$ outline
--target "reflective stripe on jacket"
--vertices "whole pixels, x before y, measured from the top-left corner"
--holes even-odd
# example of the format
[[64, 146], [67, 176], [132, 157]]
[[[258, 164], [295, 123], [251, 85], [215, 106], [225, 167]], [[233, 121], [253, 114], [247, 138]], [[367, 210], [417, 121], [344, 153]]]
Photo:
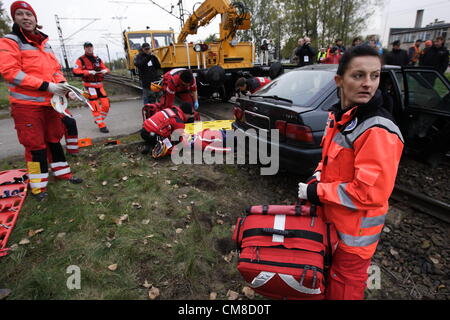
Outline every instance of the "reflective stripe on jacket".
[[253, 94], [263, 87], [271, 82], [271, 80], [267, 78], [261, 77], [254, 77], [256, 78], [251, 78], [247, 80], [247, 88], [250, 93]]
[[16, 23], [13, 27], [13, 33], [6, 35], [0, 39], [0, 73], [7, 82], [10, 94], [10, 103], [34, 106], [51, 106], [50, 101], [53, 95], [46, 90], [48, 86], [47, 82], [59, 83], [66, 81], [62, 71], [61, 66], [55, 56], [51, 47], [48, 43], [48, 38], [45, 34], [45, 39], [40, 45], [31, 41], [24, 36], [20, 28]]
[[373, 255], [381, 236], [389, 206], [388, 201], [393, 191], [404, 144], [402, 134], [389, 113], [382, 106], [383, 102], [379, 90], [374, 98], [366, 105], [352, 108], [344, 113], [331, 112], [325, 135], [322, 143], [323, 151], [322, 160], [316, 171], [321, 171], [321, 181], [308, 185], [308, 199], [314, 203], [322, 205], [321, 211], [325, 219], [335, 224], [341, 239], [340, 246], [344, 251], [358, 255], [364, 259], [370, 259]]
[[185, 128], [185, 123], [186, 119], [184, 114], [179, 107], [173, 106], [172, 108], [164, 109], [158, 112], [154, 115], [145, 121], [143, 125], [144, 129], [148, 132], [152, 132], [164, 138], [170, 137], [172, 133], [176, 130], [183, 129]]

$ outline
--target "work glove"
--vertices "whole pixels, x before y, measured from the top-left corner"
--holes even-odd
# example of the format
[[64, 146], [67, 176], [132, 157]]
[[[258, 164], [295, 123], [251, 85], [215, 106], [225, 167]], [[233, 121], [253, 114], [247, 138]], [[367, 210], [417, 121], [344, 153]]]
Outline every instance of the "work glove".
[[298, 199], [299, 198], [301, 200], [307, 200], [308, 198], [307, 193], [308, 185], [303, 183], [299, 183]]
[[197, 101], [195, 101], [194, 106], [196, 112], [199, 108], [199, 102]]
[[69, 90], [64, 87], [64, 84], [60, 83], [61, 84], [51, 83], [50, 81], [47, 91], [55, 95], [64, 96]]
[[321, 180], [321, 173], [322, 172], [318, 171], [314, 173], [313, 178], [314, 176], [319, 183]]
[[101, 70], [102, 75], [103, 74], [107, 74], [108, 72], [108, 70], [104, 69], [105, 70]]
[[88, 71], [89, 75], [96, 75], [97, 72], [95, 70], [92, 70]]

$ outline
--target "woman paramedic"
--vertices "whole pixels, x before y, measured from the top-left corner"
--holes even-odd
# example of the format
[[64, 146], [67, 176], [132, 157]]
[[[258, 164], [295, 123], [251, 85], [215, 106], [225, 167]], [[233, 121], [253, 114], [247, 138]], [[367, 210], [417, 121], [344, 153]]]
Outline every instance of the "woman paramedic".
[[46, 199], [48, 195], [46, 191], [49, 178], [49, 168], [58, 180], [66, 180], [76, 184], [82, 183], [81, 179], [73, 177], [62, 147], [60, 141], [64, 134], [64, 129], [61, 119], [61, 115], [52, 108], [50, 100], [54, 94], [62, 96], [68, 94], [62, 83], [66, 82], [59, 63], [48, 43], [48, 37], [38, 30], [36, 12], [26, 1], [16, 1], [11, 6], [11, 13], [14, 23], [11, 33], [0, 39], [0, 73], [8, 83], [11, 107], [11, 111], [19, 141], [24, 146], [31, 191], [34, 197], [40, 201]]
[[383, 99], [379, 87], [382, 64], [381, 59], [376, 50], [367, 46], [358, 46], [345, 53], [340, 62], [335, 80], [341, 101], [336, 105], [331, 110], [322, 144], [323, 151], [321, 160], [312, 179], [307, 184], [299, 183], [299, 198], [317, 205], [324, 220], [335, 224], [340, 240], [338, 247], [333, 257], [333, 262], [330, 272], [326, 297], [330, 300], [363, 300], [369, 267], [381, 236], [388, 210], [388, 200], [393, 190], [404, 143], [401, 133], [392, 116], [383, 106]]

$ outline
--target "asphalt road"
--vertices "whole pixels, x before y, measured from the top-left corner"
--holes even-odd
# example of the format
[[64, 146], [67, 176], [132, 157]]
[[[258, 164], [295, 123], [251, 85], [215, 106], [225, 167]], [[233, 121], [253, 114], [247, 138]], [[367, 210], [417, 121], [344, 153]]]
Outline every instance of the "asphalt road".
[[[108, 128], [111, 132], [108, 134], [101, 133], [95, 124], [90, 110], [86, 108], [78, 109], [70, 109], [77, 122], [79, 133], [79, 138], [89, 138], [93, 139], [100, 138], [108, 138], [132, 134], [138, 131], [142, 128], [142, 116], [141, 112], [142, 106], [142, 100], [140, 99], [133, 99], [121, 102], [113, 102], [106, 122]], [[12, 118], [0, 120], [0, 160], [10, 157], [23, 155], [24, 149], [19, 143]], [[201, 101], [200, 112], [206, 115], [202, 120], [211, 120], [210, 117], [219, 120], [232, 119], [232, 104], [222, 103], [215, 101]]]
[[[95, 124], [91, 112], [88, 108], [76, 109], [70, 109], [77, 122], [79, 133], [79, 138], [89, 138], [94, 139], [104, 137], [106, 138], [135, 133], [142, 127], [142, 117], [141, 113], [142, 105], [141, 99], [134, 99], [121, 102], [112, 103], [109, 115], [105, 121], [111, 133], [107, 134], [101, 133]], [[0, 120], [0, 160], [8, 157], [22, 155], [25, 149], [19, 143], [12, 118]]]

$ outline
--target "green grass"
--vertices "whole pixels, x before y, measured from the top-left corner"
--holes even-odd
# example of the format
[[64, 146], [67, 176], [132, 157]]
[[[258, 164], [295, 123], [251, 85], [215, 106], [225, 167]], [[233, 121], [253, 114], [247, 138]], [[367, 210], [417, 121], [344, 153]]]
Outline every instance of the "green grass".
[[[16, 249], [6, 257], [1, 259], [0, 287], [12, 289], [11, 299], [148, 299], [148, 290], [142, 286], [146, 280], [161, 290], [160, 299], [208, 299], [211, 292], [218, 292], [218, 299], [225, 299], [229, 289], [239, 292], [245, 284], [236, 268], [236, 258], [229, 264], [224, 259], [235, 247], [231, 240], [231, 228], [244, 208], [250, 204], [269, 203], [279, 203], [286, 198], [286, 194], [272, 192], [270, 179], [250, 177], [248, 172], [233, 166], [192, 166], [182, 165], [175, 167], [169, 158], [157, 162], [141, 156], [136, 146], [108, 149], [100, 145], [90, 149], [82, 149], [82, 155], [72, 162], [72, 170], [86, 181], [79, 187], [62, 182], [51, 181], [49, 187], [49, 200], [45, 203], [38, 203], [30, 197], [26, 201], [8, 245]], [[81, 290], [67, 290], [66, 283], [69, 276], [65, 270], [73, 264], [81, 268]], [[0, 165], [0, 170], [25, 167], [22, 161], [2, 161]], [[32, 237], [28, 235], [29, 231], [43, 228], [43, 232]], [[128, 219], [121, 224], [117, 224], [118, 218], [128, 214]], [[137, 140], [136, 135], [121, 140], [126, 143]], [[32, 242], [27, 245], [17, 245], [25, 237]], [[108, 266], [118, 264], [117, 271], [109, 271]], [[292, 200], [296, 197], [293, 189]]]
[[6, 110], [9, 106], [9, 95], [7, 85], [4, 81], [0, 79], [0, 111], [2, 110]]

